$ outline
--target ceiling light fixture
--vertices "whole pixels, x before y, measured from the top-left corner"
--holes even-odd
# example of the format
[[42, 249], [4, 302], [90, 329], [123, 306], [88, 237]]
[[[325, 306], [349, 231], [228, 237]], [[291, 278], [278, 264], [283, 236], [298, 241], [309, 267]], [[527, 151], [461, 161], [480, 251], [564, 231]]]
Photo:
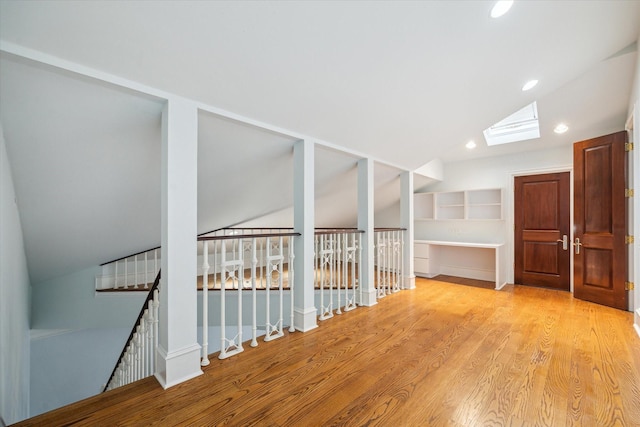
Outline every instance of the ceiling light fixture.
[[470, 150], [476, 148], [476, 143], [472, 140], [471, 140], [465, 145], [466, 147], [466, 148]]
[[503, 16], [511, 7], [513, 3], [513, 0], [500, 0], [502, 1], [497, 1], [491, 11], [491, 17], [493, 18], [497, 18]]
[[554, 128], [554, 132], [558, 134], [562, 134], [566, 132], [569, 129], [567, 125], [563, 123], [560, 123]]
[[522, 91], [527, 91], [531, 89], [537, 85], [538, 84], [538, 80], [533, 79], [535, 80], [530, 80], [525, 83], [522, 88]]

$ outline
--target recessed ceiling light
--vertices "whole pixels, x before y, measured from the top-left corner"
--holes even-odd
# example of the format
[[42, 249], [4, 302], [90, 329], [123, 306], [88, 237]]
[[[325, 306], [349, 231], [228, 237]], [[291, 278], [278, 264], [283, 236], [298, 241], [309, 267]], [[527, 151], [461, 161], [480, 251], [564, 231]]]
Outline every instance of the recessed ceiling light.
[[508, 11], [511, 7], [513, 3], [513, 0], [500, 0], [502, 1], [497, 1], [491, 11], [491, 16], [492, 18], [496, 18], [500, 17], [506, 13], [508, 12]]
[[467, 149], [471, 149], [470, 150], [475, 148], [476, 147], [476, 143], [472, 140], [471, 140], [465, 145]]
[[554, 128], [554, 132], [558, 134], [562, 134], [566, 132], [569, 129], [568, 126], [563, 123], [560, 123]]
[[525, 83], [522, 88], [522, 91], [527, 91], [531, 89], [537, 85], [538, 84], [538, 80], [533, 79], [535, 80], [530, 80]]

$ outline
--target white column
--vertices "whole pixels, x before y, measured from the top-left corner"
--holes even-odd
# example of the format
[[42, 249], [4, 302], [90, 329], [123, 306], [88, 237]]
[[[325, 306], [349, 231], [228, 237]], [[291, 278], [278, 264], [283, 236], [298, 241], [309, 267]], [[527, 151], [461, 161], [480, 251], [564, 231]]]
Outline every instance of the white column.
[[362, 241], [362, 269], [361, 267], [362, 277], [358, 279], [362, 290], [362, 299], [359, 304], [366, 306], [371, 306], [377, 304], [376, 292], [374, 280], [374, 176], [373, 172], [374, 168], [374, 163], [372, 159], [365, 158], [358, 161], [358, 229], [363, 230]]
[[294, 226], [295, 232], [301, 233], [301, 237], [296, 237], [294, 248], [295, 253], [294, 264], [295, 272], [294, 281], [294, 325], [297, 330], [305, 332], [317, 327], [317, 313], [314, 300], [314, 215], [314, 143], [305, 140], [297, 142], [294, 146]]
[[415, 289], [414, 260], [414, 216], [413, 195], [414, 191], [413, 180], [413, 172], [408, 171], [401, 174], [401, 200], [400, 205], [401, 227], [407, 229], [404, 233], [403, 264], [404, 262], [403, 271], [405, 276], [403, 285], [405, 289]]
[[162, 118], [161, 231], [161, 241], [162, 245], [159, 323], [157, 358], [155, 376], [165, 389], [202, 374], [200, 367], [200, 346], [197, 341], [197, 292], [196, 288], [197, 266], [197, 247], [196, 243], [197, 225], [197, 108], [191, 102], [178, 98], [171, 98], [165, 105]]

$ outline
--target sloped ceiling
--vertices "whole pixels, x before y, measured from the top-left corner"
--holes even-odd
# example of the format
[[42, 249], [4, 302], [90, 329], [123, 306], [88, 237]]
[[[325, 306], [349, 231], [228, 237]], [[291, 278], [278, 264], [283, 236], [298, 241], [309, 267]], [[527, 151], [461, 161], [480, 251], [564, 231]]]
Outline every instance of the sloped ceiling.
[[[57, 1], [0, 2], [0, 44], [39, 52], [189, 98], [236, 114], [346, 149], [352, 154], [323, 148], [316, 153], [317, 226], [354, 225], [358, 152], [376, 159], [376, 210], [387, 209], [397, 201], [400, 169], [412, 170], [438, 157], [446, 162], [548, 148], [623, 128], [635, 68], [640, 9], [639, 1], [592, 1], [516, 2], [509, 13], [496, 21], [488, 16], [494, 2], [171, 2], [71, 2]], [[0, 57], [0, 118], [13, 171], [32, 283], [63, 274], [159, 244], [159, 140], [162, 101], [4, 53]], [[276, 226], [291, 219], [292, 151], [295, 138], [258, 129], [202, 111], [199, 126], [199, 232], [234, 224], [270, 220]], [[542, 139], [511, 146], [485, 147], [481, 130], [534, 100], [538, 101]], [[571, 131], [560, 137], [551, 131], [559, 120], [568, 123]], [[541, 81], [534, 90], [524, 93], [519, 88], [531, 77]], [[463, 147], [470, 138], [480, 144], [472, 153]]]

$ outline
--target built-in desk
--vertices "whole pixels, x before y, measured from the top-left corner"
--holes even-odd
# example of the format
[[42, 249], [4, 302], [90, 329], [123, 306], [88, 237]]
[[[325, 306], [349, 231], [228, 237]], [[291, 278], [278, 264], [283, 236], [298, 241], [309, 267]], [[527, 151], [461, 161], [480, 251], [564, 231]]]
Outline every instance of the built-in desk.
[[432, 278], [440, 274], [462, 277], [481, 280], [495, 281], [495, 289], [500, 290], [506, 283], [506, 267], [505, 244], [499, 243], [453, 242], [448, 241], [414, 240], [414, 270], [416, 276]]

